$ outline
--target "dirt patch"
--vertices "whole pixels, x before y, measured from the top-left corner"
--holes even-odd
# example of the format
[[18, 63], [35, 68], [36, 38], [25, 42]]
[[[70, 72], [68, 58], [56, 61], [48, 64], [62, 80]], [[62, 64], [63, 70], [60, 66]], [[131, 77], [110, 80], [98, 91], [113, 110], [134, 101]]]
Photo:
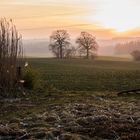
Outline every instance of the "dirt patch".
[[[0, 129], [0, 139], [36, 139], [59, 140], [106, 140], [104, 139], [113, 140], [140, 140], [140, 104], [138, 98], [119, 98], [99, 96], [90, 96], [84, 97], [76, 95], [74, 100], [74, 96], [69, 96], [61, 98], [61, 101], [49, 103], [44, 106], [45, 102], [43, 102], [43, 106], [40, 106], [40, 112], [34, 112], [32, 116], [26, 114], [23, 118], [23, 116], [16, 119], [14, 118], [9, 121], [1, 120]], [[10, 111], [8, 106], [6, 111]], [[19, 104], [14, 103], [15, 107]], [[20, 108], [22, 108], [22, 104], [21, 102]], [[27, 106], [28, 110], [31, 108]], [[24, 109], [25, 107], [24, 103], [23, 105]], [[4, 109], [6, 110], [6, 106]], [[44, 108], [46, 109], [44, 112]], [[31, 102], [30, 103], [31, 106]]]

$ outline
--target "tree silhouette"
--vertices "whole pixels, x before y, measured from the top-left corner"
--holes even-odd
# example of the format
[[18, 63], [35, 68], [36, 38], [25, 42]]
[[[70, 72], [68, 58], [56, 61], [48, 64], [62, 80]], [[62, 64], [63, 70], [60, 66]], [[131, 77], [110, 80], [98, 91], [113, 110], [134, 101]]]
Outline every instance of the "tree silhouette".
[[56, 57], [61, 59], [64, 58], [64, 57], [65, 53], [64, 55], [66, 48], [68, 48], [70, 46], [70, 42], [68, 41], [70, 41], [70, 37], [67, 31], [65, 30], [56, 30], [55, 33], [54, 31], [50, 37], [50, 46], [49, 44], [50, 48], [50, 49]]
[[76, 53], [76, 48], [74, 46], [70, 45], [69, 47], [64, 50], [64, 57], [66, 58], [70, 58], [75, 57]]
[[92, 57], [96, 52], [98, 48], [98, 45], [96, 41], [94, 36], [86, 32], [81, 32], [80, 36], [77, 38], [76, 42], [79, 46], [79, 50], [80, 48], [79, 52], [81, 53], [85, 53], [86, 55], [87, 60], [91, 54]]
[[136, 50], [131, 53], [131, 54], [134, 60], [136, 61], [140, 61], [140, 50]]

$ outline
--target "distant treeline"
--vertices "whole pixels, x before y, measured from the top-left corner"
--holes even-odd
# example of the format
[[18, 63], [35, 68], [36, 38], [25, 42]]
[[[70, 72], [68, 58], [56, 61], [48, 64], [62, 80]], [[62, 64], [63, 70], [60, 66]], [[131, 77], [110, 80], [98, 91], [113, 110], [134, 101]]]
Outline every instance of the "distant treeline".
[[130, 41], [132, 42], [122, 43], [118, 43], [115, 47], [115, 53], [118, 54], [130, 54], [134, 51], [139, 50], [140, 52], [140, 41]]

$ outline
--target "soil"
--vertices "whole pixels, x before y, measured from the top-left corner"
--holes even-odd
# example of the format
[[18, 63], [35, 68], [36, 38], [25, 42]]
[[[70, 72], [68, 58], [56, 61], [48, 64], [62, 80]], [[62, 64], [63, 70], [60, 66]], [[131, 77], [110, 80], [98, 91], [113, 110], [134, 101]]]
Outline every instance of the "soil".
[[[28, 99], [10, 100], [0, 100], [1, 106], [0, 111], [1, 115], [0, 124], [0, 140], [11, 140], [15, 139], [20, 140], [28, 139], [32, 140], [36, 139], [53, 140], [140, 140], [140, 106], [139, 97], [120, 97], [114, 96], [94, 95], [77, 95], [72, 94], [64, 96], [63, 95], [57, 96], [53, 96], [40, 99], [32, 100]], [[25, 111], [26, 109], [26, 113], [21, 113], [20, 110]], [[16, 112], [15, 114], [10, 116], [11, 112]]]

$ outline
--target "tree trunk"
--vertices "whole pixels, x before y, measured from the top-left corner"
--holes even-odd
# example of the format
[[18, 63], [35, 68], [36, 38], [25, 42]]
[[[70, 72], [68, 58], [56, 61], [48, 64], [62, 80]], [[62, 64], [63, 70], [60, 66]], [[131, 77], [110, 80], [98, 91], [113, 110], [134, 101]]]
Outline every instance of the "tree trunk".
[[87, 49], [87, 54], [86, 58], [89, 59], [89, 49]]
[[60, 59], [64, 58], [63, 57], [62, 45], [60, 48]]

